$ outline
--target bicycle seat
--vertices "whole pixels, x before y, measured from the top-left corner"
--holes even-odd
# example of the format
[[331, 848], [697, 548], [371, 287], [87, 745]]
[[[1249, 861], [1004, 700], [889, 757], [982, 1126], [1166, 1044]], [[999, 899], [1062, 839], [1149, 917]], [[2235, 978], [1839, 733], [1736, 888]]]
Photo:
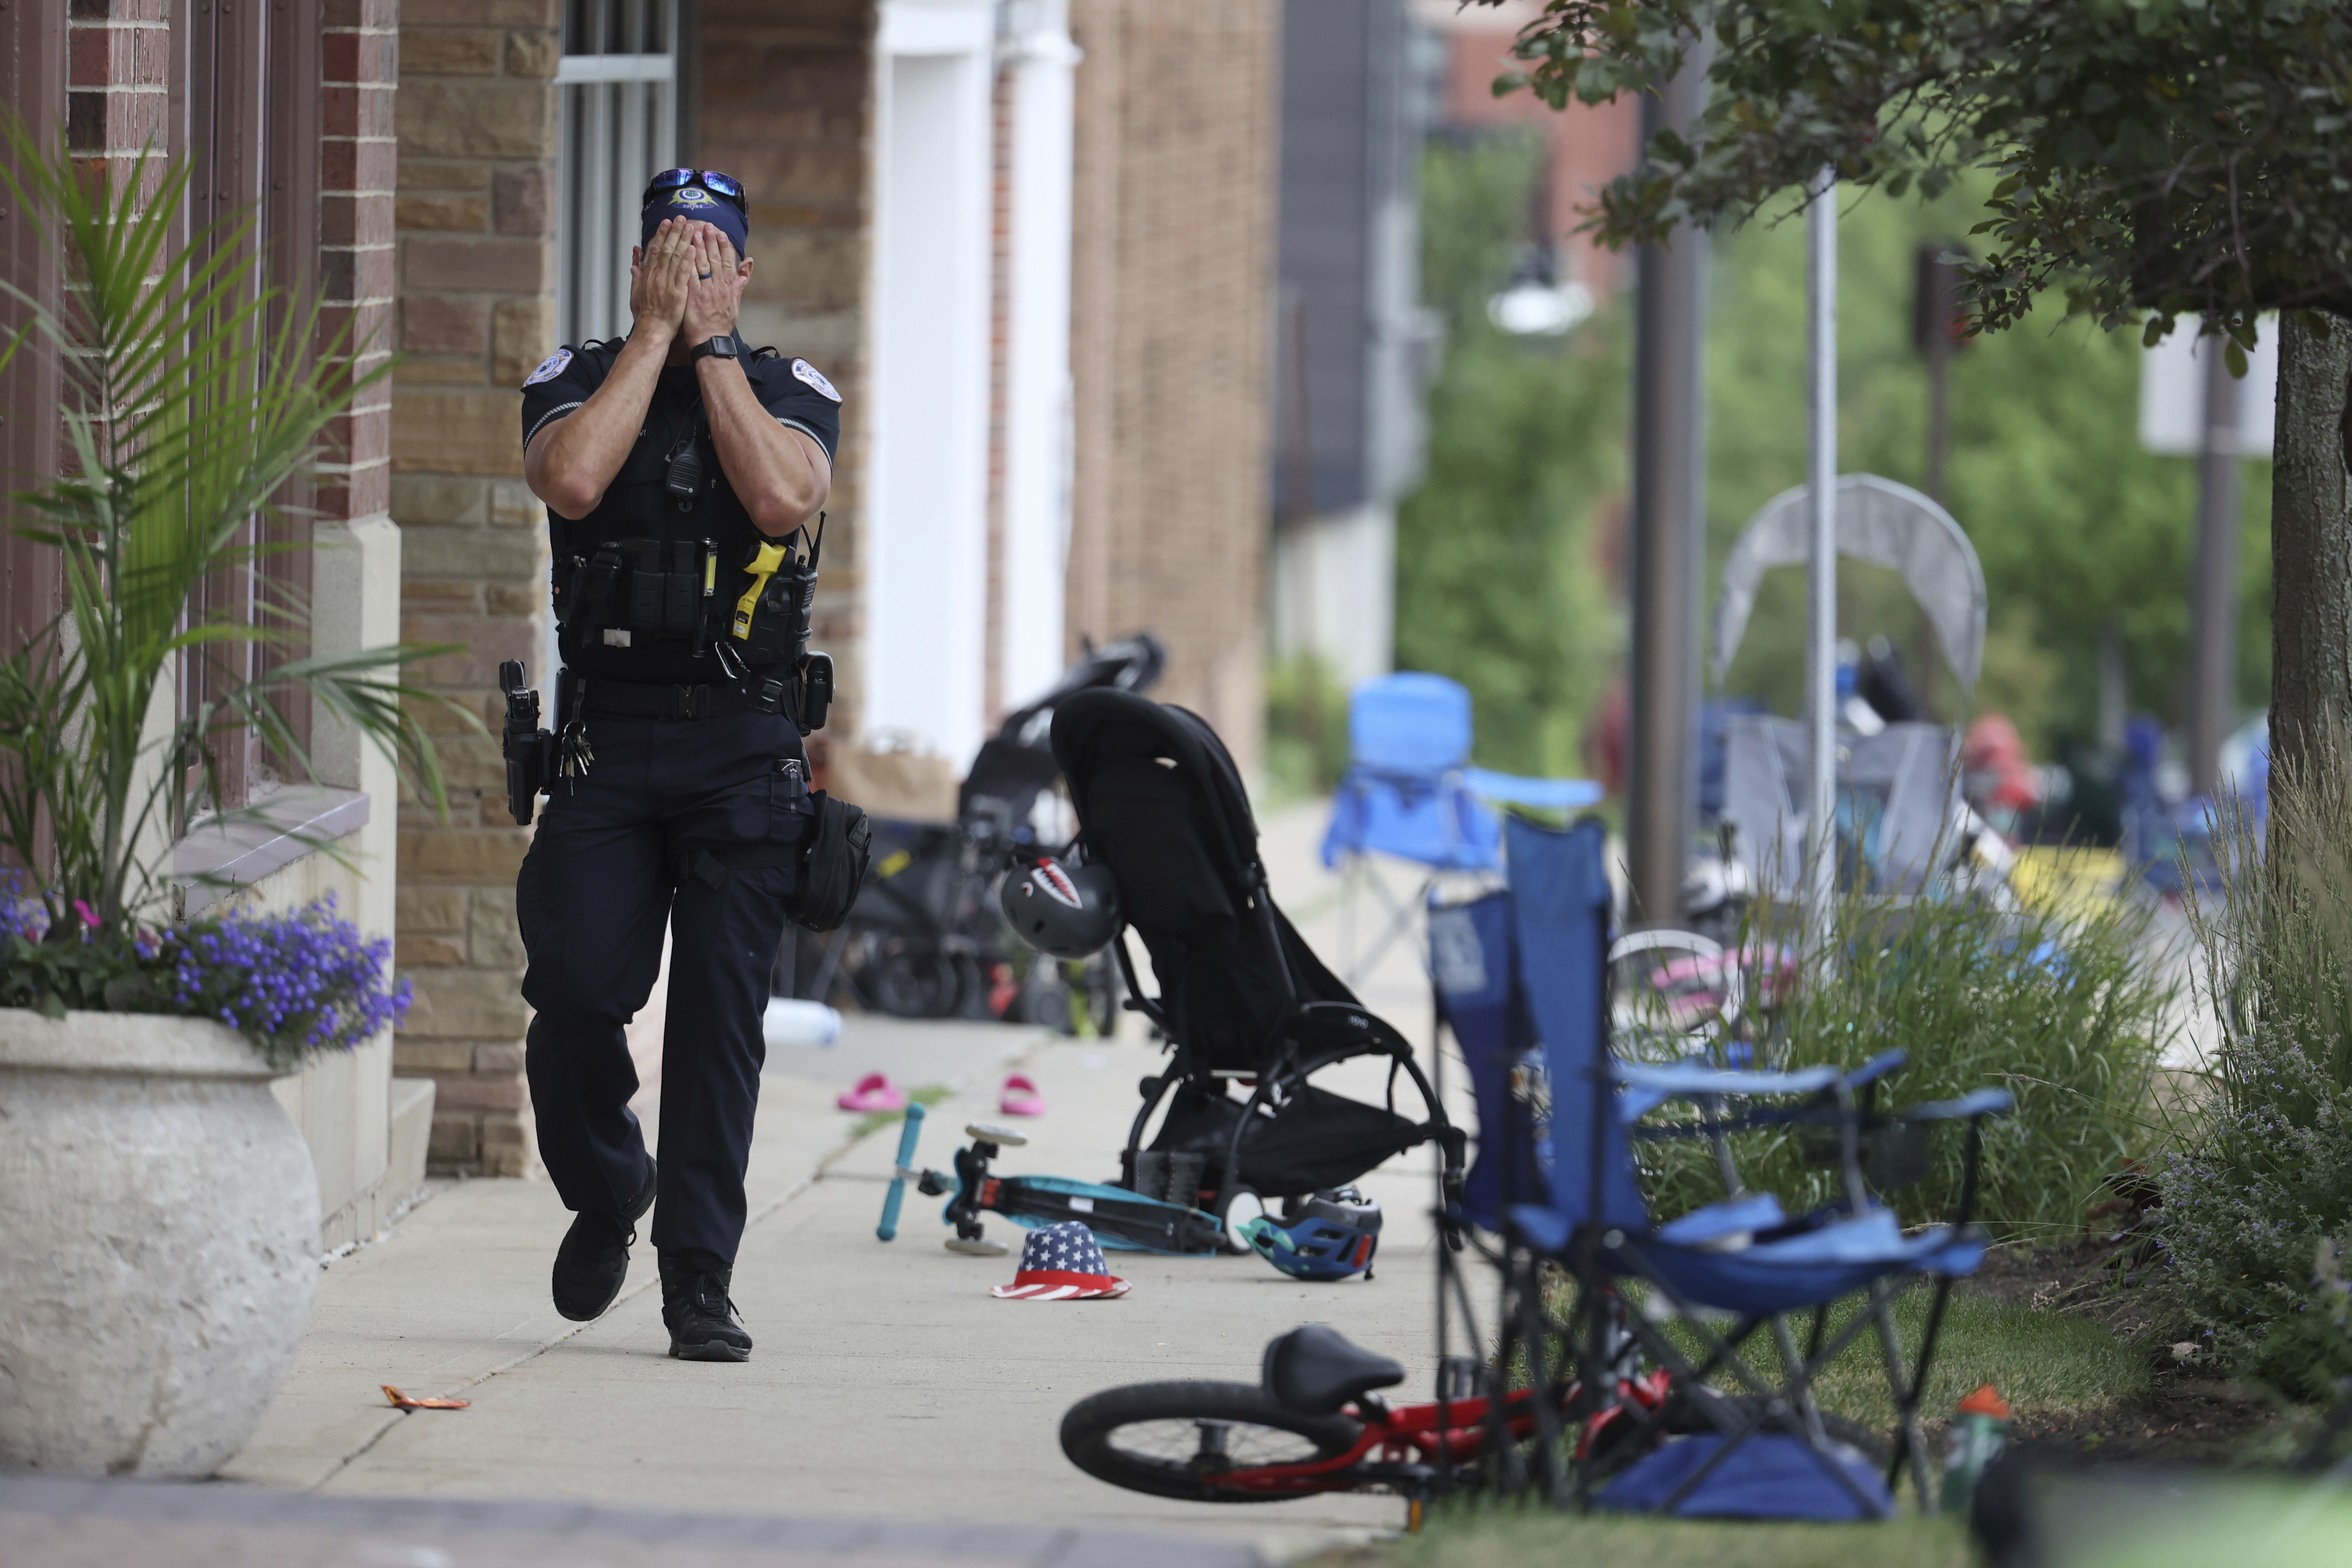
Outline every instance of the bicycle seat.
[[1392, 1359], [1358, 1347], [1328, 1326], [1308, 1324], [1276, 1339], [1267, 1345], [1263, 1372], [1264, 1387], [1283, 1405], [1304, 1414], [1330, 1415], [1373, 1390], [1400, 1384], [1405, 1376], [1403, 1368]]

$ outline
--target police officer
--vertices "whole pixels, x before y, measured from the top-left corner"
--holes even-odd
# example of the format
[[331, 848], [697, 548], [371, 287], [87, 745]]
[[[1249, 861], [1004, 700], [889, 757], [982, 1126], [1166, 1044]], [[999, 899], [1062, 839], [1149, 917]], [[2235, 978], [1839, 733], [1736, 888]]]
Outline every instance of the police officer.
[[[799, 559], [828, 492], [838, 433], [838, 393], [805, 361], [747, 348], [736, 331], [740, 301], [752, 270], [743, 189], [719, 172], [679, 169], [656, 175], [647, 188], [631, 268], [632, 329], [625, 340], [562, 346], [523, 385], [526, 481], [549, 509], [563, 677], [558, 704], [564, 763], [518, 880], [518, 917], [529, 960], [522, 994], [535, 1009], [525, 1057], [543, 1162], [573, 1218], [552, 1265], [553, 1302], [567, 1319], [595, 1319], [620, 1293], [638, 1219], [649, 1209], [673, 1357], [742, 1362], [752, 1346], [730, 1298], [730, 1270], [746, 1216], [743, 1184], [763, 1055], [762, 1013], [812, 811], [790, 639], [738, 636], [738, 597], [761, 587], [763, 544], [793, 541]], [[623, 1032], [656, 982], [667, 923], [670, 948], [657, 1164], [628, 1105], [639, 1085]], [[772, 595], [744, 601], [771, 620], [789, 611]]]

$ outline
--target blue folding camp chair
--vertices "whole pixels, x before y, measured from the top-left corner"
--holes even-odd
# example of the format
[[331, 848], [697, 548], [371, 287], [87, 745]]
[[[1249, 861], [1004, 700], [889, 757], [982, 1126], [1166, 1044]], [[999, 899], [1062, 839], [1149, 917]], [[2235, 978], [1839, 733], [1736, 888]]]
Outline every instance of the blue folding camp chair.
[[[1905, 1059], [1893, 1050], [1853, 1070], [1739, 1071], [1701, 1055], [1663, 1067], [1620, 1062], [1609, 1047], [1605, 988], [1610, 899], [1598, 824], [1559, 833], [1515, 820], [1507, 826], [1510, 891], [1432, 915], [1432, 960], [1440, 1016], [1460, 1043], [1479, 1110], [1478, 1148], [1453, 1215], [1496, 1235], [1505, 1289], [1496, 1366], [1526, 1365], [1529, 1385], [1581, 1388], [1564, 1417], [1555, 1402], [1538, 1401], [1533, 1439], [1523, 1450], [1496, 1438], [1507, 1468], [1498, 1483], [1536, 1485], [1563, 1502], [1700, 1516], [1882, 1520], [1893, 1512], [1892, 1487], [1907, 1466], [1925, 1508], [1930, 1481], [1917, 1408], [1951, 1284], [1980, 1263], [1985, 1241], [1969, 1225], [1984, 1119], [2009, 1110], [2010, 1095], [1992, 1089], [1877, 1117], [1874, 1086]], [[1958, 1214], [1951, 1224], [1906, 1236], [1863, 1177], [1863, 1137], [1915, 1152], [1927, 1127], [1956, 1120], [1969, 1129]], [[1731, 1135], [1747, 1129], [1796, 1125], [1833, 1130], [1845, 1188], [1842, 1202], [1792, 1219], [1772, 1196], [1745, 1191], [1732, 1157]], [[1876, 1331], [1897, 1429], [1884, 1476], [1812, 1396], [1815, 1377], [1862, 1334]], [[1635, 1137], [1707, 1137], [1727, 1184], [1725, 1199], [1662, 1224], [1653, 1218], [1639, 1191]], [[1938, 1281], [1916, 1363], [1906, 1366], [1890, 1312], [1895, 1298], [1923, 1275]], [[1644, 1356], [1666, 1375], [1673, 1394], [1637, 1401], [1621, 1397]], [[1563, 1269], [1575, 1288], [1564, 1318], [1546, 1291], [1549, 1268]], [[1679, 1101], [1697, 1116], [1651, 1127], [1642, 1119]], [[1700, 1348], [1692, 1354], [1660, 1325], [1676, 1318]], [[1778, 1375], [1751, 1362], [1744, 1348], [1762, 1338]], [[1788, 1316], [1811, 1310], [1813, 1323], [1801, 1351]], [[1828, 1309], [1851, 1299], [1859, 1309], [1832, 1333]], [[1628, 1310], [1625, 1281], [1647, 1288], [1647, 1310]], [[1561, 1422], [1582, 1419], [1585, 1441], [1573, 1445]], [[1590, 1440], [1604, 1412], [1612, 1422], [1605, 1445]]]
[[[1342, 962], [1351, 983], [1410, 930], [1417, 908], [1438, 873], [1495, 871], [1500, 869], [1501, 832], [1491, 802], [1566, 812], [1596, 805], [1604, 792], [1588, 780], [1524, 778], [1471, 766], [1473, 706], [1466, 688], [1444, 677], [1425, 672], [1403, 672], [1359, 683], [1350, 700], [1350, 763], [1336, 788], [1332, 816], [1323, 845], [1323, 863], [1344, 876]], [[1418, 899], [1396, 900], [1370, 863], [1374, 853], [1417, 863], [1429, 872]], [[1353, 950], [1354, 900], [1365, 890], [1384, 907], [1385, 921], [1376, 940], [1360, 955]]]

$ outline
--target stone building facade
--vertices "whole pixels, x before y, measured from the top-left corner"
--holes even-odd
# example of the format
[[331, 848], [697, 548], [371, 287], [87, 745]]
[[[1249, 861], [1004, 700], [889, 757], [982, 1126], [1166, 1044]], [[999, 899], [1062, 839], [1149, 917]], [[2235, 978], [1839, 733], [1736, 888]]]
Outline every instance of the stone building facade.
[[[1206, 713], [1252, 767], [1260, 721], [1277, 15], [1260, 0], [672, 0], [677, 161], [736, 171], [752, 189], [755, 271], [743, 331], [820, 364], [845, 395], [816, 631], [844, 676], [832, 739], [872, 728], [877, 646], [959, 668], [957, 733], [978, 734], [1081, 640], [1154, 629], [1172, 653], [1161, 695]], [[416, 1002], [396, 1037], [288, 1081], [282, 1091], [311, 1138], [335, 1234], [371, 1235], [430, 1121], [432, 1163], [444, 1170], [521, 1174], [533, 1164], [512, 885], [530, 835], [506, 816], [495, 669], [511, 657], [549, 676], [544, 512], [522, 485], [515, 388], [554, 344], [566, 153], [564, 0], [326, 0], [263, 8], [205, 0], [66, 0], [5, 8], [0, 73], [8, 103], [118, 166], [144, 144], [197, 155], [205, 202], [259, 211], [278, 280], [319, 295], [325, 331], [349, 326], [372, 357], [400, 351], [397, 375], [332, 431], [338, 453], [310, 500], [318, 647], [414, 640], [463, 645], [415, 677], [480, 716], [480, 732], [436, 717], [451, 814], [396, 795], [388, 767], [343, 735], [313, 737], [327, 796], [286, 795], [290, 832], [340, 832], [357, 868], [277, 849], [239, 862], [250, 900], [280, 906], [334, 889], [373, 931], [393, 928]], [[950, 660], [874, 569], [888, 529], [925, 525], [922, 508], [878, 512], [875, 485], [938, 469], [938, 415], [970, 437], [953, 501], [969, 643]], [[933, 234], [956, 246], [958, 389], [942, 402], [920, 331], [929, 287], [885, 266], [885, 235], [925, 266]], [[15, 541], [0, 555], [14, 625], [39, 625], [56, 603], [55, 568]], [[56, 266], [17, 216], [0, 212], [0, 250], [11, 279], [54, 289]], [[947, 148], [969, 235], [931, 221], [921, 153]], [[0, 444], [20, 470], [55, 464], [37, 421], [5, 419]], [[900, 344], [897, 385], [931, 401], [888, 429], [877, 344]], [[12, 409], [55, 404], [55, 374], [24, 360], [1, 389]], [[928, 83], [961, 129], [943, 140], [918, 136]], [[899, 612], [898, 642], [877, 641], [877, 609]]]
[[869, 249], [875, 0], [702, 0], [697, 16], [687, 119], [698, 164], [729, 171], [743, 180], [751, 196], [755, 271], [745, 299], [740, 329], [748, 343], [772, 346], [816, 363], [842, 393], [845, 410], [827, 514], [822, 582], [812, 643], [834, 653], [841, 694], [828, 733], [853, 733], [859, 725], [864, 634], [860, 510], [868, 451], [865, 355]]
[[[1203, 711], [1254, 768], [1261, 721], [1277, 13], [1256, 0], [1155, 5], [1145, 0], [677, 0], [662, 39], [676, 95], [675, 162], [735, 173], [750, 189], [753, 271], [741, 331], [815, 363], [845, 395], [814, 639], [837, 658], [842, 696], [817, 750], [942, 713], [931, 672], [955, 686], [942, 731], [952, 752], [1041, 686], [1078, 642], [1155, 630], [1172, 654], [1161, 696]], [[469, 645], [427, 679], [478, 709], [492, 734], [445, 736], [454, 821], [443, 826], [412, 802], [402, 815], [400, 952], [419, 999], [397, 1042], [401, 1072], [436, 1080], [434, 1162], [443, 1169], [515, 1173], [532, 1163], [511, 887], [530, 837], [505, 816], [493, 675], [502, 658], [545, 661], [544, 515], [521, 485], [514, 389], [547, 351], [581, 263], [556, 204], [582, 192], [564, 83], [614, 79], [595, 42], [567, 38], [558, 0], [404, 0], [400, 24], [398, 377], [392, 418], [392, 510], [405, 534], [404, 626], [411, 637]]]
[[436, 1168], [518, 1175], [535, 1159], [521, 1062], [528, 1012], [518, 992], [523, 959], [514, 920], [513, 883], [530, 835], [509, 816], [498, 734], [504, 710], [495, 684], [499, 661], [518, 658], [546, 679], [548, 549], [543, 510], [523, 485], [516, 388], [554, 345], [552, 185], [557, 151], [555, 75], [562, 49], [561, 0], [403, 0], [400, 13], [397, 235], [399, 368], [391, 416], [391, 514], [404, 531], [403, 633], [413, 641], [464, 644], [467, 651], [422, 668], [419, 683], [458, 699], [482, 718], [484, 733], [444, 722], [439, 735], [451, 810], [446, 823], [413, 800], [401, 811], [399, 958], [416, 998], [394, 1044], [399, 1072], [437, 1082], [431, 1159]]
[[1277, 95], [1281, 8], [1255, 0], [1073, 0], [1070, 33], [1086, 58], [1078, 68], [1072, 340], [1076, 438], [1066, 620], [1071, 646], [1150, 627], [1169, 645], [1170, 665], [1155, 697], [1198, 710], [1224, 738], [1247, 778], [1256, 772], [1263, 731]]
[[[301, 5], [235, 5], [221, 0], [53, 0], [0, 7], [0, 97], [40, 139], [60, 134], [84, 169], [127, 180], [143, 153], [157, 182], [166, 155], [191, 164], [184, 210], [193, 231], [215, 219], [252, 220], [247, 259], [253, 286], [282, 289], [291, 310], [318, 305], [318, 336], [299, 353], [340, 352], [360, 373], [381, 366], [391, 349], [395, 0], [317, 0]], [[228, 833], [199, 817], [171, 854], [183, 913], [224, 902], [282, 911], [331, 895], [365, 933], [388, 935], [394, 926], [394, 780], [391, 765], [351, 733], [298, 706], [289, 716], [308, 740], [317, 780], [287, 779], [258, 747], [223, 744], [223, 796], [255, 814]], [[265, 524], [273, 539], [316, 548], [267, 557], [257, 571], [309, 602], [309, 651], [323, 654], [395, 643], [399, 637], [401, 535], [388, 518], [390, 395], [378, 384], [325, 431], [326, 460]], [[324, 1248], [372, 1237], [420, 1188], [433, 1086], [395, 1081], [389, 1037], [310, 1062], [273, 1087], [308, 1142], [320, 1184]], [[0, 461], [17, 486], [58, 473], [58, 369], [39, 346], [16, 356], [0, 380]], [[62, 602], [55, 552], [14, 537], [0, 546], [11, 638], [44, 626]], [[60, 286], [60, 256], [13, 203], [0, 203], [0, 268], [12, 284], [54, 304]], [[230, 611], [263, 619], [267, 600], [231, 584]], [[200, 667], [177, 671], [173, 697], [184, 699]]]

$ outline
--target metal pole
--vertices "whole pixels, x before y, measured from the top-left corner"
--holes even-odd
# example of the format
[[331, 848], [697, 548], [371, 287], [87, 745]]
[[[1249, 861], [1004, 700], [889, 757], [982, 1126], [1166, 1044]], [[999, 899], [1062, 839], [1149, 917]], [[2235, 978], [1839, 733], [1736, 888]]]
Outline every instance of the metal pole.
[[1927, 431], [1923, 490], [1939, 505], [1947, 505], [1948, 473], [1949, 448], [1949, 374], [1952, 345], [1948, 332], [1937, 332], [1929, 338], [1927, 356], [1928, 377]]
[[2204, 389], [2204, 414], [2199, 461], [2199, 507], [2192, 605], [2192, 668], [2189, 707], [2189, 765], [2194, 793], [2210, 796], [2219, 785], [2219, 753], [2234, 710], [2240, 514], [2240, 469], [2237, 452], [2239, 386], [2228, 372], [2222, 340], [2210, 338], [2200, 342]]
[[1815, 177], [1808, 216], [1808, 284], [1809, 446], [1807, 468], [1810, 521], [1806, 704], [1810, 745], [1807, 804], [1807, 929], [1813, 944], [1824, 944], [1836, 893], [1833, 824], [1836, 785], [1836, 428], [1837, 401], [1835, 316], [1837, 253], [1834, 171], [1826, 167]]
[[[1949, 384], [1953, 347], [1951, 323], [1954, 313], [1954, 268], [1937, 259], [1921, 268], [1919, 282], [1928, 316], [1922, 342], [1927, 370], [1927, 425], [1923, 489], [1937, 505], [1948, 505], [1948, 476], [1950, 442]], [[1932, 695], [1940, 652], [1932, 622], [1922, 610], [1917, 633], [1915, 688], [1923, 704], [1932, 710]]]
[[[1638, 254], [1629, 599], [1632, 606], [1627, 786], [1627, 852], [1635, 920], [1663, 924], [1678, 919], [1687, 849], [1696, 818], [1699, 612], [1704, 547], [1704, 353], [1709, 243], [1706, 232], [1685, 224], [1664, 246], [1643, 247]], [[1685, 130], [1702, 108], [1710, 47], [1703, 41], [1658, 97], [1643, 100], [1643, 142], [1662, 129]]]

